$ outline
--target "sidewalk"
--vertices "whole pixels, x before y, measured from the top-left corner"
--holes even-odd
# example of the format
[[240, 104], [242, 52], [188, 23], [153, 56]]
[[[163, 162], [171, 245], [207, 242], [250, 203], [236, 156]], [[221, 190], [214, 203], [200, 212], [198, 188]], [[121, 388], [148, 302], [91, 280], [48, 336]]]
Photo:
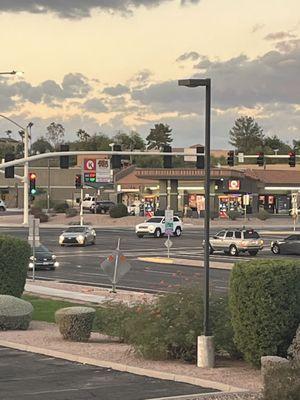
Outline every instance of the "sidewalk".
[[[211, 388], [225, 392], [242, 392], [250, 390], [256, 391], [260, 390], [262, 385], [260, 371], [252, 368], [243, 361], [220, 358], [216, 360], [216, 369], [205, 369], [199, 368], [195, 365], [178, 361], [162, 361], [146, 360], [137, 356], [129, 345], [118, 342], [116, 338], [109, 337], [96, 333], [92, 333], [91, 339], [85, 343], [69, 342], [62, 339], [55, 324], [33, 321], [28, 331], [0, 331], [0, 346], [13, 348], [46, 355], [50, 357], [60, 358], [81, 363], [111, 368], [115, 370], [130, 372], [136, 374], [188, 383]], [[131, 293], [120, 291], [116, 294], [112, 294], [108, 290], [90, 287], [43, 281], [37, 281], [33, 282], [28, 280], [26, 286], [26, 290], [32, 293], [45, 295], [53, 297], [63, 297], [68, 299], [92, 302], [96, 300], [102, 303], [104, 299], [130, 302], [143, 301], [153, 301], [155, 296], [142, 293]]]

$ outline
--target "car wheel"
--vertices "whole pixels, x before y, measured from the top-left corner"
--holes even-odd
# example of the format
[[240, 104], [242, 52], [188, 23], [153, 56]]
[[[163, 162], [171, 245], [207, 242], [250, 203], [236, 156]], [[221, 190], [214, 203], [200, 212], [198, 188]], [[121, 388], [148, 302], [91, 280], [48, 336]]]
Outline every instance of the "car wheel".
[[138, 239], [139, 238], [143, 238], [144, 235], [140, 234], [137, 234]]
[[249, 250], [250, 257], [251, 256], [256, 256], [258, 252], [258, 250]]
[[100, 214], [105, 214], [105, 210], [104, 209], [100, 209]]
[[274, 252], [272, 253], [276, 255], [280, 254], [280, 248], [278, 244], [274, 244], [271, 249], [271, 251]]
[[209, 254], [213, 254], [214, 252], [214, 251], [211, 245], [209, 245]]
[[175, 236], [180, 237], [182, 232], [180, 227], [177, 227], [175, 230]]
[[231, 245], [229, 249], [229, 255], [232, 256], [236, 256], [238, 255], [238, 251], [235, 245]]
[[160, 238], [162, 234], [161, 229], [159, 228], [157, 228], [154, 233], [154, 237], [156, 238]]
[[96, 237], [94, 237], [91, 243], [93, 245], [97, 244], [96, 243]]
[[84, 247], [85, 247], [87, 243], [87, 241], [85, 237], [83, 244], [81, 245]]
[[2, 205], [0, 208], [0, 211], [5, 211], [5, 209]]

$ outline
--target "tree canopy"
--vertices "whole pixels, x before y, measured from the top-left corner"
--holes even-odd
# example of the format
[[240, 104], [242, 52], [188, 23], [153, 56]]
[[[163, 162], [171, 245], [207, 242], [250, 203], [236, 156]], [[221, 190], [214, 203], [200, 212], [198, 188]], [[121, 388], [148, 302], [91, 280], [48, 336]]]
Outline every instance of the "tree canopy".
[[235, 147], [238, 151], [246, 154], [250, 154], [254, 151], [261, 150], [264, 145], [264, 137], [263, 130], [252, 117], [248, 116], [243, 116], [236, 119], [234, 125], [229, 132], [229, 143]]
[[46, 129], [47, 129], [46, 137], [53, 147], [57, 149], [59, 145], [59, 144], [63, 143], [64, 139], [65, 131], [64, 127], [59, 123], [52, 122]]
[[171, 136], [172, 129], [167, 124], [159, 123], [160, 124], [155, 124], [154, 128], [151, 129], [149, 135], [146, 137], [148, 150], [149, 149], [160, 149], [165, 145], [169, 145], [173, 140]]

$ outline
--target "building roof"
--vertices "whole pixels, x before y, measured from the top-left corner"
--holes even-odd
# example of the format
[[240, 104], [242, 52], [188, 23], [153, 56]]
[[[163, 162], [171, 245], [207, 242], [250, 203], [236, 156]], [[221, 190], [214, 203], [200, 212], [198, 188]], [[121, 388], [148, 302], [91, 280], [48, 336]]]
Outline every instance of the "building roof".
[[257, 179], [267, 184], [289, 184], [300, 185], [300, 170], [293, 170], [291, 167], [290, 170], [272, 170], [264, 169], [266, 170], [251, 169], [245, 170], [246, 175]]

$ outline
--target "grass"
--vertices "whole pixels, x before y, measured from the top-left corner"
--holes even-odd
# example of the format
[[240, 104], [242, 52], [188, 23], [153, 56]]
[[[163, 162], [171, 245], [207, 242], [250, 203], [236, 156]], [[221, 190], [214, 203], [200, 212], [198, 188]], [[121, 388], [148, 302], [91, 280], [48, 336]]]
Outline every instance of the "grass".
[[82, 306], [84, 304], [79, 304], [66, 301], [62, 300], [57, 300], [44, 298], [28, 295], [23, 295], [23, 299], [31, 303], [34, 308], [33, 316], [33, 320], [43, 321], [50, 322], [55, 322], [54, 315], [57, 310], [66, 307], [78, 306]]

